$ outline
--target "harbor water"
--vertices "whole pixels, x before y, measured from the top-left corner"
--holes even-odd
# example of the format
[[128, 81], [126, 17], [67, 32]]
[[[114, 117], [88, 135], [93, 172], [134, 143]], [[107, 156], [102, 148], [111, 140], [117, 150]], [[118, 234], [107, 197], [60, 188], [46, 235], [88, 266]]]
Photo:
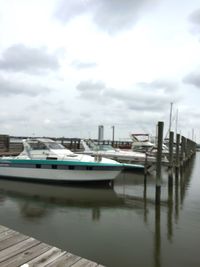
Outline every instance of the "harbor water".
[[200, 180], [200, 152], [197, 152], [196, 156], [191, 160], [182, 172], [173, 177], [173, 187], [168, 187], [168, 175], [166, 170], [162, 169], [161, 206], [155, 206], [155, 174], [149, 175], [145, 187], [143, 174], [126, 171], [120, 174], [115, 181], [113, 187], [100, 185], [90, 186], [58, 185], [30, 183], [0, 179], [0, 224], [82, 257], [95, 261], [109, 267], [133, 266], [142, 267], [177, 267], [200, 266]]

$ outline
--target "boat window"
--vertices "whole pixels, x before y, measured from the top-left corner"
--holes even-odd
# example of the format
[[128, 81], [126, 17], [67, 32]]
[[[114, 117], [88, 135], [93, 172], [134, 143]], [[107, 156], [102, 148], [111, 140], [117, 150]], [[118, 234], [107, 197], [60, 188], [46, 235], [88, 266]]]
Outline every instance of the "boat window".
[[44, 143], [38, 142], [29, 142], [29, 144], [32, 150], [44, 150], [48, 149]]
[[100, 144], [98, 149], [102, 151], [111, 151], [109, 150], [114, 151], [114, 148], [110, 145], [102, 145]]
[[55, 142], [47, 142], [49, 143], [45, 142], [46, 146], [50, 149], [64, 149], [66, 148], [62, 145]]

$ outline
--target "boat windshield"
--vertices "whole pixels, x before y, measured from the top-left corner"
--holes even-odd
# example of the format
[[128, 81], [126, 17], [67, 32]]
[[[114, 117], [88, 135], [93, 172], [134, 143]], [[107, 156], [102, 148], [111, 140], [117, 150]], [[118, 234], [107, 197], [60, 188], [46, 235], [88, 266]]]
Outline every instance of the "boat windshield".
[[55, 142], [49, 142], [33, 141], [29, 141], [28, 143], [32, 150], [42, 150], [57, 149], [65, 149], [65, 147], [60, 144], [59, 144]]
[[101, 151], [112, 151], [110, 150], [114, 151], [114, 148], [110, 145], [100, 145], [102, 144], [98, 145], [98, 150]]
[[59, 144], [55, 142], [45, 142], [45, 145], [50, 149], [55, 149], [53, 150], [60, 149], [65, 149], [65, 147], [61, 144]]

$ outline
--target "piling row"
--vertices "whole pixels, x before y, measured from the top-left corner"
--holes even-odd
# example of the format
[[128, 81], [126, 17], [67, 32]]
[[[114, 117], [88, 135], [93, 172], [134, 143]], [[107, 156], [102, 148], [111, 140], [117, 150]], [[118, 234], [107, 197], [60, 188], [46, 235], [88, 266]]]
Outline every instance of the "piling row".
[[[187, 138], [178, 134], [175, 136], [173, 131], [170, 131], [169, 136], [169, 146], [168, 144], [169, 149], [168, 160], [169, 160], [168, 165], [168, 186], [170, 191], [171, 189], [169, 188], [173, 187], [173, 174], [175, 174], [176, 182], [177, 183], [178, 183], [179, 173], [181, 171], [186, 167], [186, 165], [189, 161], [195, 154], [196, 153], [197, 145], [194, 141]], [[162, 153], [163, 137], [163, 133], [164, 123], [159, 121], [157, 127], [158, 131], [158, 135], [157, 154], [156, 171], [156, 175], [155, 198], [155, 204], [158, 205], [160, 204], [161, 184], [161, 168], [162, 160], [161, 162]]]

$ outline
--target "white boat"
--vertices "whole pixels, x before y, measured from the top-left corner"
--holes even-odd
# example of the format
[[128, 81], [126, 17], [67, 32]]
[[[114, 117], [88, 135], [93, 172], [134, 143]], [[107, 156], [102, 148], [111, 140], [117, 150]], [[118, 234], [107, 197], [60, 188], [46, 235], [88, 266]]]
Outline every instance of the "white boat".
[[[150, 141], [150, 139], [149, 134], [131, 134], [132, 144], [132, 150], [138, 152], [146, 152], [154, 154], [156, 153], [154, 153], [157, 149], [157, 145], [154, 143]], [[162, 153], [165, 154], [169, 153], [168, 147], [164, 144], [162, 146]]]
[[131, 134], [132, 144], [132, 150], [136, 152], [144, 152], [142, 153], [149, 151], [154, 147], [155, 147], [155, 144], [151, 142], [150, 142], [149, 138], [149, 134]]
[[23, 141], [24, 150], [17, 157], [2, 157], [0, 160], [0, 177], [14, 178], [26, 180], [36, 180], [60, 182], [64, 182], [71, 181], [69, 182], [96, 181], [107, 181], [115, 179], [124, 167], [122, 164], [110, 159], [90, 156], [81, 154], [76, 154], [50, 139], [35, 138], [37, 139], [27, 139]]
[[[114, 149], [111, 145], [100, 144], [96, 144], [90, 139], [88, 140], [84, 139], [86, 140], [81, 140], [81, 144], [84, 148], [84, 152], [81, 152], [89, 155], [98, 156], [98, 155], [104, 157], [116, 160], [122, 163], [122, 162], [125, 163], [132, 164], [132, 168], [139, 169], [143, 170], [146, 157], [145, 153], [136, 152], [129, 150]], [[148, 161], [155, 162], [155, 158], [153, 157], [148, 157]]]
[[[131, 134], [132, 141], [132, 151], [136, 152], [147, 153], [149, 156], [156, 157], [157, 153], [157, 145], [154, 143], [150, 141], [150, 139], [149, 134]], [[167, 157], [169, 153], [169, 151], [168, 147], [164, 144], [162, 146], [162, 163], [168, 163], [168, 161]]]

